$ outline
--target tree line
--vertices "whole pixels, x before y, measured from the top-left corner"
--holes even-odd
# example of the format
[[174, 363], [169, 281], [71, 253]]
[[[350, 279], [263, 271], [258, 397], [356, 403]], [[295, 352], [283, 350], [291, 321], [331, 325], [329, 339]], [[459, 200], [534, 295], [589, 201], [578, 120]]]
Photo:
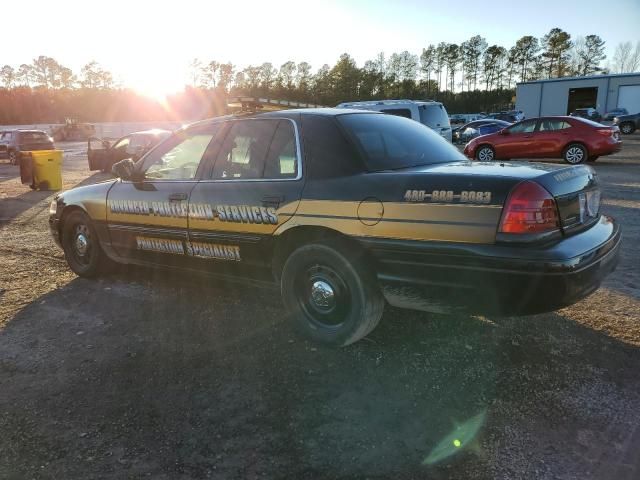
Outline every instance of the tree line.
[[193, 60], [189, 65], [190, 79], [185, 91], [167, 98], [168, 108], [115, 84], [111, 73], [94, 61], [85, 65], [78, 74], [49, 57], [41, 56], [16, 68], [5, 64], [0, 70], [0, 81], [5, 86], [0, 91], [0, 123], [61, 122], [66, 116], [91, 121], [148, 120], [195, 118], [200, 115], [214, 115], [224, 113], [225, 98], [229, 95], [247, 95], [332, 105], [343, 101], [394, 98], [432, 98], [443, 101], [451, 113], [498, 109], [508, 106], [513, 99], [515, 83], [544, 78], [630, 72], [640, 70], [640, 43], [622, 42], [616, 48], [612, 61], [605, 64], [605, 41], [595, 34], [574, 38], [561, 28], [552, 28], [544, 37], [523, 36], [509, 48], [498, 45], [489, 45], [482, 36], [476, 35], [458, 44], [445, 42], [429, 45], [418, 54], [407, 51], [393, 53], [387, 57], [383, 52], [359, 66], [349, 54], [343, 54], [333, 66], [325, 64], [315, 71], [309, 63], [288, 61], [278, 67], [269, 62], [241, 68], [230, 62]]

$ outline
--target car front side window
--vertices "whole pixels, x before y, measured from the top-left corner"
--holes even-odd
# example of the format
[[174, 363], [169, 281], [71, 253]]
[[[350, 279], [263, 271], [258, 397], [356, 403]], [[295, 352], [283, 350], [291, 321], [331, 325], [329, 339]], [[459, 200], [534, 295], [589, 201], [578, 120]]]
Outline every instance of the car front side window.
[[528, 121], [524, 121], [510, 127], [509, 130], [510, 133], [530, 133], [534, 131], [536, 124], [536, 120], [530, 120]]
[[159, 148], [155, 149], [151, 154], [147, 155], [141, 168], [147, 180], [194, 180], [198, 169], [208, 147], [218, 131], [218, 125], [204, 130], [181, 131], [177, 133]]

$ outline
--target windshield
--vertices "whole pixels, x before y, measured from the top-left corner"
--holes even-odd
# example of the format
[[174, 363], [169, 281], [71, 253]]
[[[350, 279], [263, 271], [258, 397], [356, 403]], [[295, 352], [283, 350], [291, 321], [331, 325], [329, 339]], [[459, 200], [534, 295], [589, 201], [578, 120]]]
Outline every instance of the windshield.
[[372, 171], [391, 170], [438, 163], [465, 160], [464, 156], [453, 146], [429, 128], [415, 121], [396, 116], [375, 114], [347, 114], [338, 117], [339, 121], [349, 132], [363, 154], [368, 168]]

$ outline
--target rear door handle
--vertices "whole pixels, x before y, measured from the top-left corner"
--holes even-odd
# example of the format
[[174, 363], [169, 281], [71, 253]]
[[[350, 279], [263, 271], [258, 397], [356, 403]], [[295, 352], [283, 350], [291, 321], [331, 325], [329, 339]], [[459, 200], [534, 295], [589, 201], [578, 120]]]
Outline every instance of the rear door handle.
[[262, 205], [266, 207], [271, 207], [278, 208], [280, 204], [284, 201], [285, 198], [284, 195], [274, 195], [272, 196], [266, 196], [262, 197]]
[[182, 201], [187, 199], [187, 194], [185, 193], [174, 193], [169, 195], [169, 201]]

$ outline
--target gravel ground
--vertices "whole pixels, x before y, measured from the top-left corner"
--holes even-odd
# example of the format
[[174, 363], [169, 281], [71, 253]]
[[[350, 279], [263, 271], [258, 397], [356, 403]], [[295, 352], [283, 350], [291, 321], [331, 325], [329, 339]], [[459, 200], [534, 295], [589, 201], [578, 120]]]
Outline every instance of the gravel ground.
[[[625, 230], [620, 267], [595, 294], [575, 305], [551, 314], [516, 318], [441, 316], [387, 308], [380, 327], [365, 340], [342, 350], [330, 350], [304, 341], [291, 333], [277, 292], [158, 270], [132, 268], [92, 282], [72, 275], [46, 229], [50, 192], [34, 192], [19, 183], [17, 167], [0, 164], [0, 478], [139, 478], [180, 479], [203, 478], [294, 478], [635, 479], [640, 478], [640, 285], [638, 250], [640, 239], [640, 134], [626, 137], [623, 151], [594, 164], [604, 184], [604, 211], [618, 218]], [[65, 156], [64, 188], [105, 179], [108, 175], [88, 173], [82, 143], [68, 143]]]

